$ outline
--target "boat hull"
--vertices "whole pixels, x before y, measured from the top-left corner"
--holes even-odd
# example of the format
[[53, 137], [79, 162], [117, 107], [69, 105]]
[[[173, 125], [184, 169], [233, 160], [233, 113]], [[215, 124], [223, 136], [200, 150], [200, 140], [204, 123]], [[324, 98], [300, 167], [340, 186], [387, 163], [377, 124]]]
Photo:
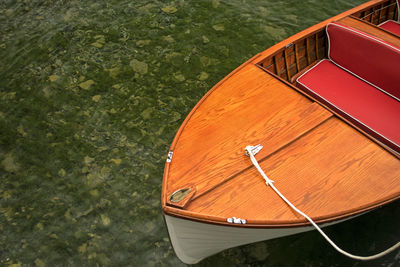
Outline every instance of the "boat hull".
[[[256, 156], [259, 166], [275, 183], [280, 192], [305, 214], [322, 227], [350, 219], [400, 198], [400, 166], [399, 155], [336, 110], [303, 91], [296, 83], [298, 77], [326, 58], [329, 52], [327, 25], [334, 22], [380, 38], [395, 46], [400, 46], [400, 38], [371, 25], [397, 16], [395, 1], [372, 0], [300, 32], [256, 55], [240, 66], [217, 84], [202, 98], [188, 115], [178, 131], [169, 150], [164, 171], [161, 202], [172, 245], [178, 257], [185, 263], [192, 264], [226, 249], [246, 244], [305, 232], [313, 229], [307, 221], [291, 209], [265, 182], [244, 152], [245, 146], [261, 144], [263, 148]], [[354, 94], [355, 104], [361, 94]], [[242, 218], [234, 220], [232, 215]]]
[[[311, 226], [292, 227], [280, 228], [249, 228], [230, 226], [226, 226], [197, 222], [168, 215], [164, 215], [171, 243], [178, 258], [183, 262], [187, 264], [194, 264], [199, 262], [203, 259], [226, 249], [256, 242], [283, 237], [316, 229]], [[319, 226], [323, 228], [358, 216], [353, 216], [349, 218], [328, 223], [322, 224]]]

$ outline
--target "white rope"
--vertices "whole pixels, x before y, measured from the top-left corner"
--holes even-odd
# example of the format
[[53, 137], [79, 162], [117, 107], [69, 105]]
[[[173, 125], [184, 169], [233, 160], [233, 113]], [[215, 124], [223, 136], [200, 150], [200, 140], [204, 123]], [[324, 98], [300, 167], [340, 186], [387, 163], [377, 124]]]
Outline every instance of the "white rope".
[[250, 158], [253, 164], [257, 169], [261, 175], [265, 180], [267, 185], [271, 186], [271, 187], [290, 207], [298, 213], [307, 219], [320, 233], [336, 250], [346, 256], [354, 259], [366, 261], [376, 259], [385, 255], [395, 250], [400, 247], [400, 241], [391, 247], [384, 251], [374, 255], [368, 256], [359, 256], [351, 254], [343, 250], [336, 245], [322, 230], [311, 218], [301, 211], [294, 206], [290, 201], [285, 198], [273, 184], [273, 181], [270, 179], [268, 177], [261, 168], [253, 154], [254, 148], [261, 146], [259, 145], [257, 146], [246, 146], [246, 153]]

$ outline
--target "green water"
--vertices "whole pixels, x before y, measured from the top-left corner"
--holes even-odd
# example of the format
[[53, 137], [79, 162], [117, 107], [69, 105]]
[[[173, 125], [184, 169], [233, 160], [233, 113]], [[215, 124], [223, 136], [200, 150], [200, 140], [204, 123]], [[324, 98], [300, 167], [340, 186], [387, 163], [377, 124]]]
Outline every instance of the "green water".
[[[139, 1], [93, 0], [85, 1], [27, 0], [1, 0], [0, 5], [0, 265], [25, 265], [48, 266], [60, 265], [161, 266], [178, 266], [183, 265], [176, 257], [170, 245], [160, 208], [160, 197], [163, 168], [169, 146], [182, 121], [199, 99], [217, 82], [248, 58], [298, 31], [359, 4], [364, 1], [271, 1], [221, 1]], [[327, 245], [317, 233], [312, 232], [231, 249], [202, 261], [199, 266], [326, 265], [365, 265], [344, 258]], [[327, 229], [328, 233], [347, 250], [361, 254], [371, 254], [392, 244], [400, 238], [400, 207], [398, 202], [356, 219]], [[400, 255], [398, 251], [367, 265], [400, 266]]]

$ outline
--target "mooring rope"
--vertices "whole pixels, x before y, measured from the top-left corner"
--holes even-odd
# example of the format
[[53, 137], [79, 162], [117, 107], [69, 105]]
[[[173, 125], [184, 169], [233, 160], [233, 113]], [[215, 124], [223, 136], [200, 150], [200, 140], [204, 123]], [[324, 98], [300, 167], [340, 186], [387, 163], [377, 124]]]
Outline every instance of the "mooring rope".
[[258, 145], [256, 146], [247, 146], [245, 149], [247, 154], [250, 158], [253, 164], [257, 169], [263, 178], [265, 179], [266, 185], [271, 187], [290, 207], [298, 213], [307, 219], [332, 246], [339, 252], [348, 257], [359, 260], [367, 261], [376, 259], [385, 255], [395, 250], [400, 247], [400, 242], [397, 243], [384, 251], [374, 255], [368, 256], [360, 256], [354, 255], [345, 251], [337, 246], [323, 231], [311, 218], [297, 208], [273, 185], [273, 181], [266, 175], [259, 165], [258, 162], [254, 156], [257, 152], [261, 150], [262, 146]]

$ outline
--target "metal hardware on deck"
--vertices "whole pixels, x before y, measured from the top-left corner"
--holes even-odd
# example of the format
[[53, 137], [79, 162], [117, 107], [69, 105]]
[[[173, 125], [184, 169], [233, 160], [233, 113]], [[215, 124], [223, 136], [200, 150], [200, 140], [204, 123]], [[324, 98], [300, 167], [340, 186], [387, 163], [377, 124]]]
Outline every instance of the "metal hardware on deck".
[[172, 161], [173, 153], [173, 151], [169, 151], [166, 162], [168, 163]]
[[171, 202], [180, 202], [182, 200], [190, 193], [191, 189], [189, 188], [183, 188], [185, 189], [180, 189], [171, 194], [170, 199]]
[[294, 43], [290, 43], [285, 46], [286, 49], [289, 48], [294, 45]]
[[[259, 144], [255, 146], [249, 146], [250, 149], [252, 154], [255, 155], [263, 148], [263, 146]], [[250, 156], [248, 151], [247, 150], [246, 148], [245, 153], [248, 156]]]
[[240, 224], [246, 224], [246, 220], [245, 219], [235, 218], [237, 217], [233, 217], [231, 218], [227, 218], [227, 222], [229, 223]]

